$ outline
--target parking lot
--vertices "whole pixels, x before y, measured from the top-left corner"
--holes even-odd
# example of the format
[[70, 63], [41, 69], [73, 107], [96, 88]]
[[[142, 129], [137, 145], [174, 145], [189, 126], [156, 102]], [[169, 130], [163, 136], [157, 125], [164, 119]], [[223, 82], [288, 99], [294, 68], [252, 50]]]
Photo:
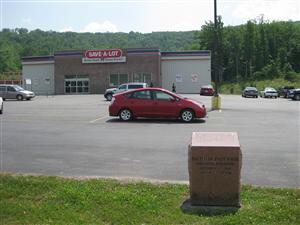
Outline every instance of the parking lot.
[[[250, 98], [245, 99], [240, 96], [226, 95], [222, 96], [222, 111], [210, 111], [207, 118], [188, 124], [175, 120], [143, 119], [127, 122], [122, 122], [115, 118], [108, 116], [108, 102], [104, 100], [103, 95], [67, 95], [63, 96], [38, 96], [31, 101], [17, 101], [13, 100], [4, 102], [4, 113], [1, 117], [1, 172], [33, 173], [51, 175], [74, 176], [87, 176], [144, 179], [178, 182], [188, 182], [187, 159], [187, 151], [192, 132], [211, 131], [234, 131], [238, 132], [243, 154], [242, 182], [248, 184], [281, 187], [299, 187], [299, 110], [299, 102], [280, 98], [276, 99]], [[184, 95], [202, 102], [210, 109], [211, 103], [211, 98], [197, 95]]]

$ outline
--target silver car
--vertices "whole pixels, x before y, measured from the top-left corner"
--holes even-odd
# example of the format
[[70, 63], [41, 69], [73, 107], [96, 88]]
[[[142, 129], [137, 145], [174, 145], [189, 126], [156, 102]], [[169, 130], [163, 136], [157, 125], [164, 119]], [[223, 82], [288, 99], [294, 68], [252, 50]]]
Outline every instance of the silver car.
[[145, 88], [147, 87], [147, 83], [140, 83], [137, 82], [133, 83], [128, 83], [122, 84], [117, 88], [112, 88], [106, 89], [104, 96], [107, 100], [107, 101], [111, 101], [113, 96], [113, 94], [126, 91], [132, 89]]
[[3, 100], [7, 99], [11, 99], [24, 100], [22, 99], [30, 100], [30, 99], [35, 97], [35, 93], [31, 91], [26, 90], [21, 87], [17, 85], [7, 85], [3, 84], [1, 85], [0, 86], [0, 97], [4, 98], [3, 99]]

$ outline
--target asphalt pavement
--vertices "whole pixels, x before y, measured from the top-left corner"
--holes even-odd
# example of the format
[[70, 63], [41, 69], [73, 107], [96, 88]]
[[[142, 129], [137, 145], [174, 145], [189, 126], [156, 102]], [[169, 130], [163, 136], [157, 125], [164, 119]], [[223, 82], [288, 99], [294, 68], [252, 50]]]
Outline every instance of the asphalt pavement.
[[[31, 101], [4, 101], [4, 114], [0, 116], [1, 134], [1, 172], [8, 172], [68, 176], [109, 177], [127, 179], [140, 179], [177, 182], [188, 182], [187, 152], [192, 132], [213, 131], [234, 131], [238, 133], [243, 155], [242, 176], [242, 183], [262, 186], [285, 187], [299, 187], [299, 158], [300, 154], [299, 139], [299, 118], [300, 106], [299, 102], [281, 98], [276, 99], [250, 98], [245, 99], [240, 96], [228, 95], [222, 95], [222, 111], [210, 111], [207, 118], [188, 124], [175, 120], [143, 119], [127, 122], [122, 122], [115, 118], [108, 116], [108, 102], [104, 100], [103, 95], [68, 95], [63, 96], [38, 96]], [[209, 109], [211, 105], [211, 97], [195, 95], [184, 95], [206, 104]]]

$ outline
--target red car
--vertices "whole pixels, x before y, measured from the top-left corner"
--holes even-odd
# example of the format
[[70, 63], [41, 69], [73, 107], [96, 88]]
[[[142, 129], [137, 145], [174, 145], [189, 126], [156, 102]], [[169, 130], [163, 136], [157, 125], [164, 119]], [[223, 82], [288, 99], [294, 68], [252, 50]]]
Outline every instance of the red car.
[[140, 89], [132, 90], [121, 93], [115, 94], [109, 107], [109, 116], [119, 116], [121, 120], [128, 121], [134, 118], [140, 117], [157, 118], [181, 118], [185, 122], [190, 122], [194, 120], [194, 118], [202, 118], [206, 116], [206, 109], [204, 105], [196, 101], [182, 97], [162, 88], [144, 88]]
[[215, 92], [214, 88], [210, 85], [205, 85], [207, 86], [202, 86], [200, 90], [200, 95], [204, 95], [213, 96]]

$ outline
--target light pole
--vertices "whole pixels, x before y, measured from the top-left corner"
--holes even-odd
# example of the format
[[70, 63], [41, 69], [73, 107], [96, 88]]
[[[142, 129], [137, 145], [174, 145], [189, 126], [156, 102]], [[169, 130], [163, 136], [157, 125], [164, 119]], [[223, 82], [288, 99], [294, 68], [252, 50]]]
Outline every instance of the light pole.
[[214, 72], [215, 90], [215, 95], [213, 96], [219, 96], [219, 91], [218, 76], [219, 78], [218, 69], [218, 44], [217, 21], [217, 0], [214, 0]]
[[219, 43], [218, 36], [217, 15], [217, 0], [214, 0], [214, 49], [213, 53], [214, 59], [214, 75], [215, 89], [215, 93], [212, 99], [212, 110], [219, 110], [221, 107], [221, 99], [219, 95], [219, 71], [218, 52], [218, 41]]

